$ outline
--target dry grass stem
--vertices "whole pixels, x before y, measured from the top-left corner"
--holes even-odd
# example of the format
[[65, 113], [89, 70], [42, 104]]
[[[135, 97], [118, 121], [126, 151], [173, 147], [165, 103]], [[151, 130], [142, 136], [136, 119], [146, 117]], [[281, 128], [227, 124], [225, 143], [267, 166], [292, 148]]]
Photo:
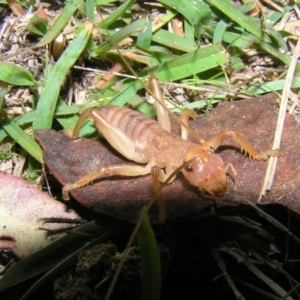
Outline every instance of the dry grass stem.
[[[283, 130], [284, 123], [290, 91], [292, 83], [297, 62], [300, 55], [300, 39], [298, 39], [294, 54], [293, 54], [289, 68], [287, 74], [284, 87], [283, 89], [281, 102], [278, 116], [278, 120], [275, 133], [273, 145], [273, 149], [279, 149], [280, 147], [281, 138]], [[270, 190], [273, 182], [276, 167], [277, 163], [278, 157], [270, 157], [266, 173], [260, 194], [257, 201], [259, 203], [265, 194], [267, 190]]]

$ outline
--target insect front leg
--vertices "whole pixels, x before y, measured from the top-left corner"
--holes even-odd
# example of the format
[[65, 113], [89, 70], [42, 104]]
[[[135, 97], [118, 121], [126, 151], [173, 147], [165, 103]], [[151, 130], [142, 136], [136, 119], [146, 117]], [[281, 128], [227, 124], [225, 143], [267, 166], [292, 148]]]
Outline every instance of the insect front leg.
[[244, 150], [245, 152], [249, 154], [250, 158], [257, 160], [265, 160], [270, 156], [278, 156], [280, 155], [280, 151], [278, 149], [274, 150], [270, 150], [264, 151], [259, 153], [246, 139], [236, 132], [232, 131], [225, 130], [220, 132], [215, 135], [207, 142], [213, 149], [217, 149], [227, 137], [231, 137], [240, 147], [242, 151]]
[[159, 174], [160, 176], [161, 171], [157, 166], [153, 166], [151, 170], [152, 181], [152, 185], [155, 197], [155, 200], [159, 210], [159, 219], [162, 223], [164, 221], [166, 217], [166, 213], [164, 200], [163, 196], [161, 192], [161, 183], [159, 179]]
[[174, 168], [166, 168], [165, 171], [154, 165], [151, 169], [152, 180], [152, 184], [155, 197], [155, 200], [159, 210], [159, 221], [164, 222], [166, 218], [166, 214], [165, 205], [164, 199], [162, 193], [161, 194], [165, 182], [168, 181], [168, 184], [169, 183], [173, 182], [176, 176], [177, 175], [170, 177], [173, 172], [174, 172]]
[[237, 173], [235, 169], [231, 163], [227, 163], [225, 166], [225, 170], [226, 174], [227, 172], [230, 168], [233, 174], [234, 186], [233, 188], [235, 191], [238, 190], [238, 184]]
[[181, 124], [181, 138], [185, 140], [189, 139], [188, 138], [189, 131], [188, 128], [189, 124], [189, 119], [191, 118], [195, 119], [197, 115], [196, 114], [195, 112], [189, 109], [185, 108], [182, 112], [180, 116], [180, 119], [183, 124]]
[[102, 175], [107, 174], [114, 176], [112, 175], [117, 175], [128, 176], [132, 177], [143, 176], [151, 173], [151, 165], [148, 164], [147, 166], [131, 165], [118, 165], [100, 168], [82, 177], [73, 183], [70, 183], [64, 186], [63, 191], [63, 199], [65, 200], [69, 200], [69, 192], [72, 190], [80, 188], [87, 185]]
[[[189, 131], [190, 131], [189, 124], [189, 119], [195, 119], [197, 115], [195, 112], [189, 109], [185, 108], [182, 112], [180, 116], [181, 132], [181, 137], [183, 140], [187, 140], [188, 139]], [[210, 148], [210, 147], [206, 141], [199, 136], [197, 135], [196, 137], [198, 141], [202, 146], [205, 149], [209, 150]]]

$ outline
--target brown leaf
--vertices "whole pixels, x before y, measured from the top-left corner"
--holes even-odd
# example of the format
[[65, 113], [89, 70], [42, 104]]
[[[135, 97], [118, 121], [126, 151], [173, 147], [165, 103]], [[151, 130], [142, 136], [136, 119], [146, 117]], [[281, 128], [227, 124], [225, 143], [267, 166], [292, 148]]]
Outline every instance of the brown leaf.
[[79, 217], [74, 211], [66, 211], [65, 205], [51, 198], [46, 193], [42, 192], [24, 180], [6, 173], [0, 172], [0, 250], [6, 249], [10, 250], [17, 256], [21, 258], [25, 257], [34, 252], [46, 246], [61, 235], [48, 236], [46, 231], [38, 228], [55, 230], [64, 228], [66, 225], [54, 223], [50, 224], [43, 224], [42, 218], [60, 218], [79, 219]]
[[[172, 220], [203, 209], [215, 203], [221, 206], [227, 206], [245, 204], [244, 199], [256, 203], [266, 171], [268, 161], [253, 161], [236, 150], [232, 141], [228, 140], [225, 146], [218, 151], [225, 163], [231, 162], [238, 173], [239, 186], [237, 191], [233, 190], [232, 180], [229, 179], [230, 186], [224, 195], [214, 200], [208, 195], [201, 195], [196, 188], [190, 186], [184, 178], [179, 175], [175, 182], [165, 187], [163, 193], [166, 204], [167, 220]], [[222, 102], [211, 113], [201, 116], [190, 122], [190, 126], [200, 135], [206, 139], [225, 129], [233, 130], [239, 132], [259, 150], [263, 151], [271, 148], [277, 119], [276, 95], [271, 94], [263, 97], [234, 102]], [[93, 170], [106, 166], [123, 163], [128, 163], [103, 140], [99, 141], [87, 139], [81, 139], [74, 141], [53, 130], [41, 130], [34, 133], [36, 138], [44, 149], [45, 162], [52, 173], [63, 185], [70, 183]], [[93, 207], [96, 211], [128, 220], [135, 221], [141, 209], [153, 196], [150, 176], [135, 178], [124, 178], [118, 177], [103, 178], [91, 185], [71, 192], [72, 196], [85, 206]], [[298, 169], [300, 169], [300, 159], [296, 137], [300, 129], [293, 115], [287, 115], [282, 140], [281, 150], [283, 154], [279, 159], [272, 190], [264, 198], [261, 204], [267, 204], [274, 203], [283, 205], [299, 213], [300, 209], [298, 198], [300, 186], [300, 179]], [[155, 204], [150, 211], [150, 217], [153, 222], [157, 221], [157, 209]], [[174, 133], [179, 134], [179, 126], [173, 122]]]

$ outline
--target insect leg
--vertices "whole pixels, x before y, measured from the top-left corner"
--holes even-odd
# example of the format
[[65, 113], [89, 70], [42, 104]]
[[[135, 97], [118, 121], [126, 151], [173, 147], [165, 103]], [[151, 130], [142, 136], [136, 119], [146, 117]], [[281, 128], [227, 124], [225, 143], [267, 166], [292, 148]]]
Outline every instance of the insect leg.
[[161, 183], [159, 179], [159, 174], [161, 170], [156, 166], [153, 166], [151, 170], [152, 182], [153, 189], [155, 197], [156, 197], [155, 200], [159, 210], [159, 219], [162, 223], [165, 220], [166, 216], [165, 205], [162, 193], [161, 187]]
[[[164, 98], [162, 93], [158, 79], [154, 75], [150, 75], [148, 83], [148, 87], [152, 92], [151, 97], [155, 99], [156, 103], [157, 119], [158, 122], [165, 131], [171, 132], [171, 124], [168, 110], [165, 104]], [[205, 149], [209, 149], [210, 148], [205, 140], [194, 134], [192, 130], [188, 126], [188, 121], [190, 117], [195, 118], [196, 114], [192, 110], [184, 109], [182, 114], [179, 119], [176, 115], [171, 113], [173, 117], [181, 124], [181, 139], [187, 140], [189, 130], [195, 136]]]
[[225, 173], [226, 171], [227, 173], [228, 169], [232, 169], [231, 170], [233, 174], [234, 184], [234, 190], [237, 190], [238, 188], [238, 184], [237, 173], [235, 169], [231, 163], [227, 163], [225, 167]]
[[159, 210], [159, 220], [164, 223], [166, 216], [165, 205], [162, 193], [162, 190], [164, 186], [164, 182], [168, 179], [168, 183], [173, 182], [176, 176], [174, 176], [171, 178], [169, 178], [172, 173], [173, 173], [174, 169], [170, 168], [166, 168], [166, 171], [163, 170], [156, 166], [153, 166], [151, 169], [152, 180], [152, 184], [156, 202]]
[[102, 175], [107, 174], [114, 176], [112, 175], [120, 175], [133, 177], [146, 175], [151, 173], [151, 166], [149, 165], [145, 166], [133, 165], [113, 165], [115, 166], [104, 167], [96, 170], [82, 177], [75, 182], [74, 183], [70, 183], [64, 186], [63, 191], [63, 199], [68, 200], [69, 200], [69, 197], [68, 192], [72, 190], [80, 188], [87, 185], [88, 184]]
[[180, 120], [181, 120], [183, 124], [181, 124], [181, 138], [185, 140], [189, 139], [188, 138], [189, 131], [188, 128], [189, 119], [191, 118], [195, 119], [196, 115], [197, 114], [193, 111], [189, 109], [185, 108], [182, 112], [180, 116]]
[[149, 89], [152, 91], [153, 95], [150, 95], [155, 99], [157, 115], [157, 120], [163, 129], [169, 132], [171, 132], [171, 124], [169, 116], [169, 113], [165, 105], [165, 103], [161, 88], [158, 80], [154, 75], [150, 75], [148, 83]]
[[137, 161], [136, 155], [138, 155], [135, 150], [134, 144], [130, 138], [120, 129], [114, 126], [109, 122], [95, 109], [91, 114], [97, 128], [103, 135], [112, 147], [125, 157], [130, 160]]
[[250, 158], [257, 160], [265, 160], [270, 156], [279, 156], [281, 152], [277, 149], [278, 150], [269, 150], [262, 152], [259, 153], [246, 139], [236, 132], [232, 131], [225, 130], [220, 132], [215, 135], [207, 142], [213, 149], [217, 149], [221, 144], [227, 137], [231, 137], [240, 147], [242, 151], [244, 150], [245, 152], [249, 154]]
[[81, 114], [73, 130], [74, 131], [68, 130], [64, 130], [64, 135], [67, 136], [72, 139], [77, 139], [79, 135], [79, 132], [83, 124], [87, 118], [88, 117], [89, 117], [92, 111], [92, 109], [87, 109]]

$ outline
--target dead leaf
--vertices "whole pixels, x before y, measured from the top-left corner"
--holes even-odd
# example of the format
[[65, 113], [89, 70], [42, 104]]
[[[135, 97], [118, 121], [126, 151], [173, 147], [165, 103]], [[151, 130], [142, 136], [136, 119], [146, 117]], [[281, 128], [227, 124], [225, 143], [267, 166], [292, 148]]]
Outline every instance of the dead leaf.
[[17, 257], [23, 258], [46, 246], [62, 235], [57, 235], [48, 236], [46, 231], [38, 228], [55, 230], [70, 226], [69, 224], [65, 224], [49, 223], [43, 224], [42, 218], [60, 218], [79, 219], [79, 216], [73, 211], [66, 211], [65, 205], [53, 199], [45, 193], [39, 190], [24, 180], [0, 171], [0, 250], [11, 250]]
[[[225, 163], [231, 162], [238, 173], [239, 186], [237, 192], [232, 189], [232, 181], [229, 177], [230, 186], [224, 195], [215, 199], [207, 195], [202, 195], [181, 176], [164, 188], [163, 194], [166, 204], [167, 220], [173, 220], [194, 212], [200, 211], [214, 204], [221, 206], [242, 205], [246, 200], [256, 203], [267, 168], [267, 161], [253, 161], [236, 150], [232, 141], [228, 140], [225, 146], [219, 149], [219, 154]], [[206, 139], [225, 129], [237, 131], [250, 141], [257, 149], [263, 151], [271, 148], [277, 120], [276, 95], [270, 94], [262, 97], [233, 102], [222, 102], [209, 114], [200, 116], [190, 122], [190, 126], [200, 135]], [[72, 140], [53, 130], [35, 131], [35, 136], [43, 148], [45, 161], [50, 171], [63, 185], [72, 182], [95, 169], [105, 166], [123, 163], [128, 163], [103, 140], [99, 141], [84, 139]], [[91, 185], [71, 192], [72, 196], [84, 206], [91, 207], [96, 211], [131, 221], [135, 221], [142, 207], [152, 199], [153, 195], [150, 176], [136, 178], [112, 177], [99, 179]], [[287, 207], [300, 214], [300, 207], [298, 197], [300, 193], [300, 160], [298, 140], [294, 138], [299, 134], [300, 128], [293, 115], [287, 115], [282, 140], [281, 150], [283, 154], [279, 159], [272, 190], [263, 199], [261, 204], [279, 204]], [[158, 218], [156, 204], [150, 209], [150, 217], [153, 222], [157, 222]], [[173, 122], [174, 133], [179, 135], [179, 125]]]

